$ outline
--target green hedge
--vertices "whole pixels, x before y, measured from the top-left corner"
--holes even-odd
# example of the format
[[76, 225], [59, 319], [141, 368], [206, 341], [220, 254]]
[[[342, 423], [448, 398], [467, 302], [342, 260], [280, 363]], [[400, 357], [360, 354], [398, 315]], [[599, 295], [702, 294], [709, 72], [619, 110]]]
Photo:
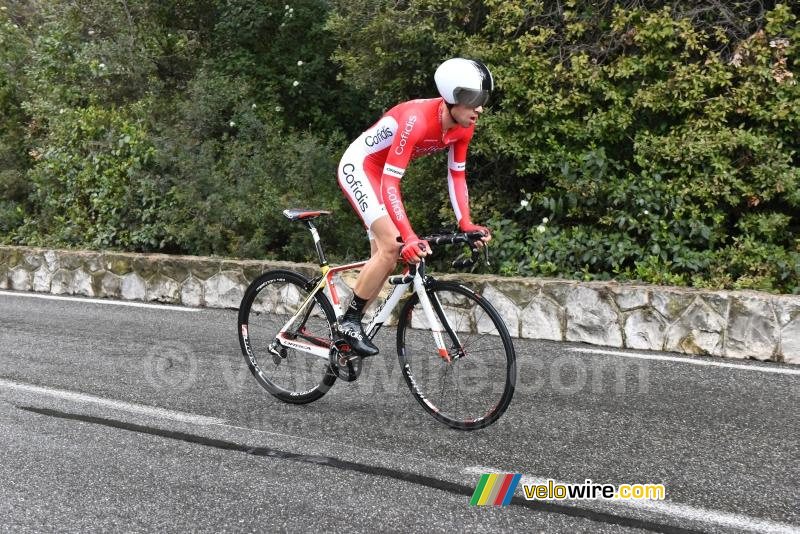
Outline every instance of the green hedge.
[[[313, 251], [303, 229], [286, 224], [278, 212], [287, 205], [333, 208], [338, 218], [324, 226], [324, 238], [337, 261], [367, 253], [360, 226], [336, 185], [335, 164], [351, 138], [398, 100], [435, 95], [431, 74], [440, 61], [456, 54], [483, 59], [493, 71], [498, 87], [472, 142], [468, 167], [473, 217], [496, 230], [494, 270], [498, 273], [629, 280], [719, 288], [753, 288], [776, 292], [800, 292], [800, 175], [797, 152], [800, 147], [799, 8], [789, 3], [768, 5], [754, 1], [698, 2], [515, 2], [508, 0], [409, 0], [401, 3], [366, 0], [310, 0], [294, 3], [249, 0], [157, 1], [58, 0], [45, 3], [9, 1], [0, 12], [0, 227], [3, 242], [182, 253], [306, 259]], [[403, 183], [411, 220], [420, 231], [453, 224], [441, 156], [415, 161]]]

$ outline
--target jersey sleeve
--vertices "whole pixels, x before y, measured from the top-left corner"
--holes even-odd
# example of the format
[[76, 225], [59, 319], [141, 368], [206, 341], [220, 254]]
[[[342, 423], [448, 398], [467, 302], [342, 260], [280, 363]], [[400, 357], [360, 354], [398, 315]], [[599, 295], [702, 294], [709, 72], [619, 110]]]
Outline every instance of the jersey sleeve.
[[412, 155], [413, 148], [423, 136], [426, 129], [425, 118], [421, 113], [411, 110], [402, 116], [398, 123], [397, 133], [391, 145], [385, 162], [381, 180], [381, 196], [386, 209], [400, 233], [404, 241], [415, 235], [405, 211], [400, 190], [400, 181], [405, 172]]
[[469, 207], [469, 201], [465, 169], [468, 144], [470, 139], [466, 138], [458, 141], [450, 146], [448, 157], [448, 188], [451, 202], [455, 215], [460, 227], [471, 223]]

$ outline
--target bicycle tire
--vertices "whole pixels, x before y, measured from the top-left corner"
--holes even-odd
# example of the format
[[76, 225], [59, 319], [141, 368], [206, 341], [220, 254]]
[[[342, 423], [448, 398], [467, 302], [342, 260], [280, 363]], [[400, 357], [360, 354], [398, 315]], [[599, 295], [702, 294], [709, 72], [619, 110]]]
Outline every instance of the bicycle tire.
[[[516, 379], [516, 358], [513, 343], [504, 322], [492, 305], [469, 288], [457, 283], [442, 281], [432, 281], [426, 291], [433, 305], [436, 299], [463, 348], [465, 356], [448, 362], [439, 355], [416, 292], [405, 304], [400, 315], [397, 328], [397, 348], [400, 367], [411, 393], [424, 409], [437, 420], [457, 430], [474, 430], [490, 426], [506, 411], [513, 397]], [[450, 334], [446, 331], [443, 335], [450, 357], [456, 354], [457, 348]], [[447, 385], [455, 385], [455, 400], [447, 399], [444, 390]], [[487, 373], [486, 380], [470, 380], [469, 373]], [[485, 392], [488, 387], [488, 401], [475, 394]]]
[[[260, 385], [281, 401], [293, 404], [305, 404], [319, 399], [335, 384], [336, 376], [332, 373], [327, 359], [323, 360], [315, 355], [289, 348], [282, 348], [279, 357], [268, 351], [277, 334], [316, 286], [300, 273], [286, 270], [274, 270], [265, 273], [256, 278], [246, 290], [239, 309], [238, 320], [238, 332], [241, 349], [251, 372]], [[322, 346], [332, 343], [335, 314], [329, 301], [322, 291], [318, 291], [314, 296], [311, 310], [301, 325], [296, 328], [296, 336]]]

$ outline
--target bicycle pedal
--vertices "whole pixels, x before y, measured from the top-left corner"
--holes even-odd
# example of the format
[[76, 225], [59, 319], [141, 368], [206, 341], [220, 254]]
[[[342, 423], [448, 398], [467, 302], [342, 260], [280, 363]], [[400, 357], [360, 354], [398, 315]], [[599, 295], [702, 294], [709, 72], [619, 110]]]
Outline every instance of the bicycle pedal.
[[351, 353], [352, 349], [348, 342], [345, 339], [341, 338], [334, 341], [331, 350], [336, 349], [340, 353], [347, 354]]

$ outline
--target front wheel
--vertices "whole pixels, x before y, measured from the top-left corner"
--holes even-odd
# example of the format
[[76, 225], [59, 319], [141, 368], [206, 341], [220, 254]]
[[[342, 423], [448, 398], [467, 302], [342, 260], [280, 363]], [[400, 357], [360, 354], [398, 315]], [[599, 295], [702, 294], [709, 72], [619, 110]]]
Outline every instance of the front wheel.
[[[327, 353], [333, 343], [332, 327], [336, 319], [332, 306], [322, 291], [318, 291], [309, 299], [316, 286], [301, 274], [291, 271], [276, 270], [261, 274], [247, 289], [240, 305], [238, 321], [240, 345], [250, 370], [261, 386], [274, 396], [287, 403], [302, 404], [314, 401], [322, 397], [334, 383], [336, 378], [330, 370]], [[325, 353], [324, 358], [309, 352], [302, 347], [312, 347], [318, 352]], [[279, 334], [286, 342], [278, 343]]]
[[397, 329], [397, 342], [399, 362], [407, 384], [413, 395], [426, 411], [439, 421], [459, 430], [473, 430], [491, 425], [505, 412], [512, 399], [516, 378], [516, 359], [513, 344], [504, 322], [492, 305], [470, 289], [457, 283], [435, 281], [425, 291], [444, 330], [442, 334], [448, 355], [440, 354], [434, 340], [431, 329], [417, 294], [410, 298], [401, 311]]

